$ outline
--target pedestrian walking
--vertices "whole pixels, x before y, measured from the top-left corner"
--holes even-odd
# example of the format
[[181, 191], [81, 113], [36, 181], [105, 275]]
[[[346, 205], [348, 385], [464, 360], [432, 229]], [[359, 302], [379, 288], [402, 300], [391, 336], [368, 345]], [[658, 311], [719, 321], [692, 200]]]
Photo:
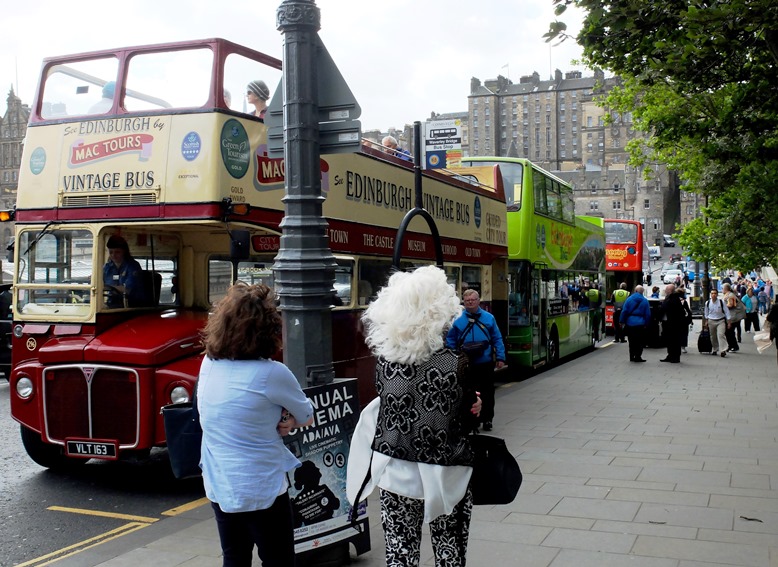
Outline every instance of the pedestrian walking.
[[250, 567], [254, 545], [263, 566], [288, 567], [295, 563], [293, 516], [288, 491], [287, 473], [302, 465], [281, 439], [293, 428], [305, 427], [313, 423], [313, 406], [303, 392], [296, 378], [286, 366], [272, 359], [281, 348], [281, 317], [277, 310], [274, 291], [265, 285], [249, 285], [239, 282], [230, 287], [225, 297], [217, 303], [204, 329], [205, 356], [199, 372], [197, 398], [202, 430], [201, 463], [205, 493], [212, 504], [221, 543], [224, 567]]
[[778, 304], [774, 304], [772, 307], [765, 320], [767, 325], [768, 323], [771, 331], [769, 336], [776, 348], [778, 355]]
[[689, 330], [693, 323], [693, 316], [686, 297], [686, 289], [682, 287], [676, 290], [676, 293], [680, 296], [685, 316], [683, 328], [679, 332], [680, 336], [681, 352], [686, 355], [687, 351]]
[[760, 323], [759, 319], [757, 297], [754, 295], [753, 288], [749, 286], [746, 291], [746, 295], [741, 298], [746, 307], [746, 315], [744, 321], [745, 333], [752, 333], [752, 326], [753, 328], [753, 332], [760, 332]]
[[726, 332], [726, 328], [729, 324], [730, 314], [729, 310], [723, 300], [718, 297], [718, 292], [715, 288], [710, 291], [710, 298], [706, 303], [704, 309], [704, 315], [705, 321], [710, 333], [712, 348], [711, 354], [715, 356], [719, 354], [719, 349], [722, 357], [726, 357], [727, 346]]
[[483, 404], [481, 411], [481, 423], [485, 431], [491, 431], [495, 408], [494, 370], [503, 368], [505, 364], [505, 349], [501, 333], [493, 315], [480, 307], [480, 296], [476, 290], [470, 289], [463, 292], [464, 312], [453, 323], [446, 337], [446, 345], [450, 349], [467, 354], [469, 361], [467, 373], [471, 382], [480, 393]]
[[646, 342], [646, 332], [651, 319], [650, 305], [647, 299], [644, 295], [644, 289], [642, 285], [638, 285], [625, 302], [620, 315], [620, 322], [624, 327], [627, 338], [628, 336], [630, 360], [632, 362], [646, 362], [642, 357], [643, 350]]
[[386, 542], [386, 566], [419, 566], [423, 523], [428, 523], [436, 566], [461, 567], [465, 565], [472, 506], [470, 483], [473, 456], [464, 421], [466, 415], [477, 415], [481, 404], [465, 375], [467, 357], [446, 347], [444, 331], [461, 313], [460, 302], [444, 271], [434, 266], [424, 266], [412, 272], [395, 272], [362, 316], [367, 329], [366, 341], [376, 358], [376, 385], [378, 397], [363, 410], [352, 439], [347, 470], [347, 496], [354, 507], [379, 486], [381, 518]]
[[685, 314], [681, 300], [680, 295], [675, 292], [676, 288], [674, 284], [668, 284], [665, 289], [665, 298], [661, 306], [662, 334], [666, 342], [667, 354], [665, 358], [660, 360], [661, 362], [680, 363], [681, 347], [681, 337], [682, 331], [686, 325], [685, 320]]
[[620, 317], [624, 304], [630, 295], [628, 291], [626, 282], [622, 282], [617, 290], [613, 292], [611, 300], [614, 307], [613, 321], [614, 333], [614, 342], [618, 343], [619, 342], [626, 343], [627, 340], [624, 334], [622, 325], [620, 322]]
[[723, 299], [730, 312], [730, 323], [727, 327], [727, 331], [726, 335], [728, 347], [728, 352], [735, 352], [739, 351], [739, 342], [741, 342], [741, 332], [740, 323], [745, 317], [746, 310], [745, 306], [733, 290], [731, 284], [725, 283], [722, 285]]

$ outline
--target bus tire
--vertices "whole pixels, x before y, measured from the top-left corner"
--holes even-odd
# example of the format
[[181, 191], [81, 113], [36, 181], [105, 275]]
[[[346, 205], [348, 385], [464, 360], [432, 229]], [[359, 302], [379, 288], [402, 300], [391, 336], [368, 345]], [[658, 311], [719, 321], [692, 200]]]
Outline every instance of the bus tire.
[[42, 440], [40, 434], [22, 425], [20, 425], [20, 432], [23, 445], [29, 457], [36, 463], [44, 468], [59, 469], [86, 463], [87, 459], [71, 459], [65, 456], [63, 448], [57, 445], [46, 444]]
[[556, 327], [554, 327], [551, 332], [547, 342], [546, 348], [548, 365], [553, 366], [557, 365], [559, 361], [559, 340], [558, 333]]

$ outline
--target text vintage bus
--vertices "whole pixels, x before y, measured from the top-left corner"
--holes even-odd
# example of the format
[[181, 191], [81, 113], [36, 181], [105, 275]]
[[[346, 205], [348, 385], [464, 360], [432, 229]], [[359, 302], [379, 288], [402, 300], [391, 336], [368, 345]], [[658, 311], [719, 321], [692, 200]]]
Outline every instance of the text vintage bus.
[[560, 358], [593, 346], [592, 312], [570, 292], [571, 285], [582, 288], [589, 285], [601, 285], [604, 274], [604, 234], [601, 227], [575, 216], [572, 186], [524, 159], [501, 157], [465, 157], [461, 166], [498, 165], [502, 174], [507, 208], [509, 311], [509, 330], [505, 340], [510, 364], [533, 367], [556, 362]]
[[[12, 417], [20, 423], [23, 444], [34, 461], [48, 467], [95, 458], [114, 459], [166, 444], [160, 407], [190, 398], [203, 354], [199, 334], [213, 302], [223, 296], [234, 275], [249, 283], [271, 283], [283, 215], [284, 161], [266, 157], [266, 125], [239, 103], [248, 81], [259, 78], [272, 85], [279, 82], [281, 61], [222, 39], [213, 39], [105, 51], [45, 59], [27, 134], [15, 216], [13, 368], [10, 376]], [[373, 394], [373, 361], [365, 345], [359, 317], [389, 275], [397, 227], [414, 203], [414, 173], [410, 163], [364, 146], [360, 152], [321, 156], [322, 188], [329, 239], [337, 264], [333, 296], [333, 359], [337, 377], [359, 377], [363, 402]], [[507, 286], [504, 279], [507, 252], [505, 233], [487, 219], [505, 219], [504, 196], [498, 191], [481, 189], [435, 171], [423, 175], [424, 201], [440, 232], [447, 273], [452, 284], [478, 287], [486, 305], [506, 310]], [[113, 235], [122, 235], [143, 269], [148, 301], [110, 309], [104, 297], [111, 291], [103, 282], [107, 240]], [[409, 266], [435, 261], [433, 238], [421, 218], [410, 225], [403, 248], [404, 263]], [[249, 259], [231, 256], [231, 232], [249, 231]], [[110, 84], [113, 98], [105, 107], [94, 106]]]
[[637, 285], [643, 283], [645, 264], [649, 259], [647, 246], [643, 236], [643, 227], [639, 221], [618, 219], [604, 219], [606, 266], [606, 332], [613, 333], [613, 321], [614, 307], [610, 297], [622, 282], [627, 284], [627, 290], [631, 293]]

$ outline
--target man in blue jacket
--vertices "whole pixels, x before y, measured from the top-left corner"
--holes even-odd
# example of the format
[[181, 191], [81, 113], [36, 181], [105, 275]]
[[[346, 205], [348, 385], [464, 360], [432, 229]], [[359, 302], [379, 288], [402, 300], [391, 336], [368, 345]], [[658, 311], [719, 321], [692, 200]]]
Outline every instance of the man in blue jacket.
[[480, 393], [482, 404], [480, 418], [484, 431], [491, 431], [495, 405], [494, 370], [503, 368], [505, 364], [505, 349], [502, 337], [493, 315], [480, 308], [480, 296], [476, 290], [469, 289], [463, 292], [465, 311], [454, 322], [446, 337], [446, 345], [453, 350], [466, 353], [469, 359], [468, 376], [471, 382]]
[[635, 286], [634, 293], [630, 295], [624, 303], [620, 316], [620, 322], [623, 326], [629, 341], [629, 347], [630, 361], [635, 362], [646, 362], [642, 358], [642, 354], [646, 340], [646, 330], [651, 320], [650, 304], [644, 295], [644, 289], [642, 285]]

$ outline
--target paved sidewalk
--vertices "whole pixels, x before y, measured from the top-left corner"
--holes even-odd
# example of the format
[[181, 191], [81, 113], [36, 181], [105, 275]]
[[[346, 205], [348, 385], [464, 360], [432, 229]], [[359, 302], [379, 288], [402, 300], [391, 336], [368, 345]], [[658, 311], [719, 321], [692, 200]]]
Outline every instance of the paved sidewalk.
[[[524, 484], [512, 505], [475, 508], [468, 552], [469, 566], [574, 567], [778, 567], [778, 368], [775, 350], [759, 355], [749, 334], [744, 333], [740, 352], [724, 359], [696, 353], [697, 331], [689, 334], [690, 353], [682, 356], [682, 364], [660, 364], [665, 350], [645, 350], [646, 364], [629, 363], [627, 344], [612, 344], [609, 337], [593, 352], [520, 383], [509, 383], [499, 389], [494, 434], [505, 438], [524, 471]], [[210, 507], [202, 506], [55, 563], [58, 567], [221, 566], [219, 543]], [[351, 561], [353, 566], [370, 567], [384, 566], [383, 542], [375, 494], [369, 504], [373, 550]], [[426, 531], [421, 565], [434, 565]]]

